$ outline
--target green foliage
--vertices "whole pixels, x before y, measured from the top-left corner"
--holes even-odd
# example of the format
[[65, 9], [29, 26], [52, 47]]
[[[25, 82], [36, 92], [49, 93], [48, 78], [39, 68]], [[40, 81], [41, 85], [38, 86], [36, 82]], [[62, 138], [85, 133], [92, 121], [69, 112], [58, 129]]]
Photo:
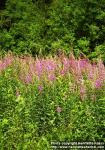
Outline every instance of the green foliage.
[[[105, 142], [105, 110], [105, 88], [101, 90], [92, 91], [89, 95], [86, 100], [80, 102], [80, 97], [77, 89], [73, 92], [69, 90], [71, 81], [71, 77], [64, 78], [60, 77], [53, 83], [48, 84], [44, 83], [40, 83], [36, 81], [32, 84], [26, 85], [21, 82], [14, 74], [12, 67], [7, 68], [0, 76], [0, 149], [12, 149], [10, 150], [19, 149], [25, 149], [23, 150], [33, 149], [31, 150], [37, 149], [41, 150], [46, 149], [50, 150], [50, 142], [54, 140], [55, 141], [97, 141], [101, 140]], [[95, 94], [97, 100], [93, 101], [91, 98], [91, 94]], [[42, 91], [39, 91], [38, 86], [41, 84], [43, 87]], [[58, 105], [61, 109], [61, 112], [57, 112]]]
[[8, 0], [6, 4], [6, 8], [1, 15], [1, 36], [2, 48], [7, 51], [7, 50], [11, 50], [14, 52], [19, 53], [28, 52], [33, 54], [38, 52], [38, 51], [41, 47], [41, 42], [39, 41], [43, 33], [43, 29], [44, 17], [43, 12], [42, 12], [30, 1], [26, 1], [28, 2], [21, 0], [20, 1], [14, 0], [16, 1]]
[[90, 0], [86, 1], [78, 0], [73, 1], [69, 0], [48, 0], [50, 1], [38, 0], [29, 1], [21, 0], [8, 0], [6, 3], [5, 9], [1, 11], [0, 18], [0, 28], [1, 26], [0, 35], [0, 42], [3, 42], [0, 45], [0, 49], [4, 51], [11, 50], [16, 53], [22, 53], [27, 52], [33, 54], [33, 55], [38, 54], [43, 54], [55, 53], [58, 48], [62, 49], [64, 51], [68, 54], [73, 49], [75, 53], [78, 57], [81, 51], [85, 54], [90, 58], [98, 57], [98, 53], [102, 54], [102, 58], [104, 59], [104, 52], [103, 48], [105, 43], [105, 8], [104, 10], [105, 1], [103, 0], [100, 2], [96, 0]]
[[[103, 6], [105, 3], [103, 0], [99, 5], [99, 2], [95, 1], [86, 1], [83, 3], [84, 2], [80, 0], [78, 1], [67, 1], [61, 0], [63, 1], [54, 1], [49, 9], [48, 13], [49, 15], [47, 21], [48, 28], [47, 33], [47, 37], [50, 37], [47, 39], [51, 40], [52, 45], [53, 45], [58, 48], [58, 46], [62, 45], [64, 46], [60, 47], [66, 50], [68, 48], [70, 52], [71, 47], [75, 48], [74, 49], [74, 52], [78, 54], [80, 50], [88, 56], [91, 53], [93, 56], [94, 51], [97, 53], [95, 50], [96, 47], [101, 45], [103, 46], [105, 40], [104, 37], [104, 31], [105, 33], [104, 24], [105, 24], [104, 20], [104, 13]], [[55, 44], [56, 41], [56, 46]]]

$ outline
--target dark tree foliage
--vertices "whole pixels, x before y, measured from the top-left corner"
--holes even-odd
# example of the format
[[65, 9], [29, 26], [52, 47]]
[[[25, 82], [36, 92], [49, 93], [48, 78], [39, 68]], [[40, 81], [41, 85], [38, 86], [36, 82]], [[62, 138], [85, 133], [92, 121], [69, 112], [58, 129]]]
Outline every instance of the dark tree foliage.
[[1, 50], [5, 51], [10, 50], [17, 53], [32, 53], [33, 55], [38, 54], [43, 54], [56, 53], [57, 49], [62, 49], [68, 55], [72, 49], [77, 57], [82, 52], [90, 58], [95, 58], [100, 57], [105, 60], [105, 4], [105, 0], [98, 1], [96, 0], [57, 0], [7, 0], [6, 4], [5, 9], [1, 11], [0, 18], [1, 16], [0, 25], [1, 29], [0, 34], [1, 41], [0, 42], [5, 44], [1, 44]]
[[4, 9], [6, 1], [7, 0], [0, 0], [0, 10]]

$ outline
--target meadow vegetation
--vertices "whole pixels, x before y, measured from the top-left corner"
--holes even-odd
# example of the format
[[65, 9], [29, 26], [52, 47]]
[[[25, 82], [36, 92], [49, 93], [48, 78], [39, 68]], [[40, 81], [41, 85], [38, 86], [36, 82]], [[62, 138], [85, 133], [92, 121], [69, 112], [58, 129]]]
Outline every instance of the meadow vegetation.
[[51, 150], [51, 142], [56, 141], [64, 141], [68, 142], [75, 141], [96, 141], [94, 142], [100, 141], [105, 142], [105, 0], [99, 1], [95, 0], [30, 0], [2, 0], [0, 3], [0, 150]]
[[69, 57], [65, 56], [61, 58], [57, 56], [53, 57], [51, 56], [44, 58], [34, 58], [30, 56], [19, 57], [9, 54], [0, 60], [0, 120], [0, 150], [9, 149], [14, 150], [20, 149], [26, 150], [33, 149], [46, 150], [51, 148], [51, 142], [54, 141], [105, 141], [105, 75], [105, 67], [100, 59], [97, 63], [93, 64], [87, 59], [75, 58], [72, 53]]

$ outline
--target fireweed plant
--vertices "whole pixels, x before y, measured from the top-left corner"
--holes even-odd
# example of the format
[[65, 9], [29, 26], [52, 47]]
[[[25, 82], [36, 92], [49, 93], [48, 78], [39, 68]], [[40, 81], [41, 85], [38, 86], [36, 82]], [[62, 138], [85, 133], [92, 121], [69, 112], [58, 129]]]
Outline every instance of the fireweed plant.
[[105, 141], [105, 67], [100, 59], [97, 63], [92, 63], [87, 59], [76, 59], [72, 54], [68, 57], [64, 56], [61, 58], [56, 56], [51, 58], [51, 56], [44, 58], [32, 58], [31, 56], [17, 57], [9, 54], [0, 60], [0, 150], [8, 149], [15, 150], [19, 149], [27, 150], [31, 149], [33, 150], [37, 149], [42, 150], [51, 148], [51, 141]]

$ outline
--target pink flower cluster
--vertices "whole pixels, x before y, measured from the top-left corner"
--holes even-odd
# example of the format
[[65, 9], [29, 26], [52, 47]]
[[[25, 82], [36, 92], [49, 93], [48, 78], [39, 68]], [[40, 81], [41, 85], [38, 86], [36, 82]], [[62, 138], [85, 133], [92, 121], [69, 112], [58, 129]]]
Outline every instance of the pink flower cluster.
[[13, 56], [8, 54], [8, 55], [1, 60], [0, 61], [0, 72], [1, 72], [6, 69], [6, 68], [12, 64], [13, 60]]
[[[65, 78], [68, 74], [72, 75], [74, 84], [76, 86], [72, 86], [74, 87], [78, 86], [80, 91], [81, 98], [85, 97], [86, 93], [86, 90], [85, 81], [90, 81], [92, 88], [97, 89], [99, 89], [104, 85], [105, 81], [105, 66], [104, 66], [102, 61], [100, 60], [95, 64], [89, 63], [91, 62], [87, 59], [80, 59], [82, 58], [77, 59], [71, 54], [69, 57], [63, 56], [61, 60], [60, 58], [55, 56], [53, 59], [53, 57], [47, 58], [49, 57], [43, 58], [37, 58], [35, 59], [31, 57], [23, 57], [25, 58], [14, 57], [11, 55], [9, 55], [0, 61], [0, 71], [4, 70], [5, 69], [11, 64], [12, 64], [13, 60], [16, 60], [13, 62], [19, 62], [16, 64], [18, 64], [20, 69], [19, 72], [19, 78], [27, 84], [32, 83], [36, 80], [41, 81], [53, 82], [57, 80], [58, 77], [63, 77]], [[42, 91], [43, 89], [43, 88], [39, 86], [39, 91]]]

